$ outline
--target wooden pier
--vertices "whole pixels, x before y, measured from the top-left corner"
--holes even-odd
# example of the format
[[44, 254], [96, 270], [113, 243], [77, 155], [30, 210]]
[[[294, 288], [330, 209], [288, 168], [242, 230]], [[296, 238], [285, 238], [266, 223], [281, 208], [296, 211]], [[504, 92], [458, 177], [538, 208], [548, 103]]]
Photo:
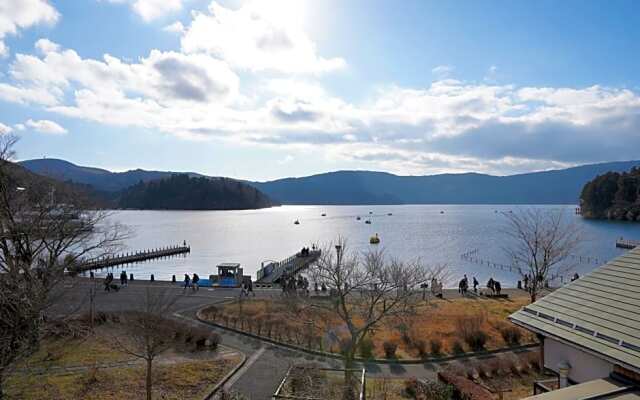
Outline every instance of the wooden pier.
[[261, 285], [269, 285], [279, 283], [283, 274], [294, 275], [307, 268], [320, 257], [321, 251], [319, 250], [311, 250], [307, 255], [303, 256], [299, 253], [279, 262], [272, 262], [258, 270], [256, 284]]
[[630, 240], [622, 238], [616, 240], [616, 247], [618, 248], [629, 249], [633, 249], [637, 247], [640, 247], [640, 241], [634, 240]]
[[121, 265], [141, 262], [161, 258], [169, 257], [183, 254], [190, 253], [190, 246], [185, 245], [181, 246], [178, 245], [140, 251], [95, 259], [81, 263], [75, 270], [77, 272], [99, 269]]

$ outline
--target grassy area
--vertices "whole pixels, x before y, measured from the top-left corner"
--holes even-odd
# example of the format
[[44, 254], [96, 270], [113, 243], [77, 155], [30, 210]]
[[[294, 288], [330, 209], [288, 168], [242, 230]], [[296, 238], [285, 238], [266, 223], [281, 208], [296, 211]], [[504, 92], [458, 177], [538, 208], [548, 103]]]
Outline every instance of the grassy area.
[[[527, 295], [508, 299], [480, 299], [462, 298], [446, 300], [431, 300], [418, 308], [413, 316], [399, 320], [388, 320], [378, 326], [372, 335], [374, 357], [384, 357], [383, 343], [392, 342], [398, 345], [396, 356], [400, 358], [419, 358], [419, 350], [414, 344], [418, 341], [424, 341], [429, 346], [430, 341], [437, 340], [442, 343], [442, 353], [452, 353], [455, 341], [461, 342], [465, 350], [470, 350], [463, 342], [459, 335], [458, 325], [460, 320], [469, 317], [477, 317], [481, 319], [481, 328], [489, 337], [484, 348], [493, 349], [507, 346], [501, 335], [501, 330], [505, 327], [515, 327], [505, 318], [529, 302]], [[340, 320], [332, 314], [317, 308], [302, 310], [290, 300], [272, 299], [260, 299], [258, 300], [246, 300], [242, 304], [230, 303], [212, 312], [204, 312], [203, 316], [222, 324], [295, 344], [307, 346], [311, 343], [313, 347], [328, 351], [338, 352], [339, 338], [346, 336], [346, 331]], [[534, 342], [534, 337], [527, 331], [519, 330], [523, 343]]]
[[[94, 399], [117, 400], [145, 398], [145, 369], [141, 366], [127, 368], [89, 369], [82, 372], [66, 374], [57, 374], [53, 373], [45, 375], [27, 374], [15, 374], [6, 381], [7, 399], [37, 400], [52, 399]], [[154, 379], [154, 398], [169, 399], [200, 399], [237, 363], [239, 359], [199, 361], [186, 362], [170, 365], [159, 365], [155, 368]]]
[[[94, 334], [81, 338], [51, 338], [43, 341], [39, 350], [26, 360], [17, 365], [17, 369], [6, 381], [5, 388], [8, 399], [42, 400], [47, 399], [96, 399], [119, 400], [145, 398], [145, 367], [140, 361], [119, 351], [110, 339], [112, 330], [118, 328], [102, 326], [97, 329]], [[188, 352], [173, 349], [160, 356], [154, 363], [154, 398], [163, 399], [199, 399], [240, 361], [240, 354], [233, 353], [223, 358], [215, 351], [200, 351]], [[134, 364], [128, 363], [135, 360]]]

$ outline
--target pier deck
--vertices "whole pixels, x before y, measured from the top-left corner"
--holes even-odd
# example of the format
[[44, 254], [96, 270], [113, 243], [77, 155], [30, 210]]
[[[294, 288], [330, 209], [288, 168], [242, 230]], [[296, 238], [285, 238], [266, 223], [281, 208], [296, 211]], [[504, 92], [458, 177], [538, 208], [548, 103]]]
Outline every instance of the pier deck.
[[309, 251], [308, 256], [302, 256], [298, 254], [291, 256], [286, 259], [279, 262], [273, 262], [265, 266], [259, 270], [256, 282], [258, 284], [274, 284], [279, 283], [283, 274], [293, 275], [307, 268], [320, 257], [321, 251], [319, 250]]
[[634, 240], [630, 240], [621, 238], [617, 240], [616, 241], [616, 247], [620, 248], [629, 249], [633, 249], [637, 247], [640, 247], [640, 241]]
[[75, 271], [79, 272], [117, 266], [120, 265], [136, 263], [154, 259], [167, 257], [190, 253], [190, 246], [171, 246], [155, 249], [146, 250], [112, 256], [92, 260], [81, 263], [75, 270]]

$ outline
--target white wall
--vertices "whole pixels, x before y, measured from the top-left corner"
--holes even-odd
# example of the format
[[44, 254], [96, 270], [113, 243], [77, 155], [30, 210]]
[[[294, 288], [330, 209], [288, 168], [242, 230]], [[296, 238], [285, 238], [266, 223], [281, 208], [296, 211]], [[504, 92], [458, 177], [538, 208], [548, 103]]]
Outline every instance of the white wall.
[[563, 361], [568, 362], [572, 367], [569, 374], [569, 378], [575, 382], [580, 383], [599, 378], [607, 378], [613, 369], [613, 364], [607, 361], [582, 351], [549, 338], [545, 338], [544, 349], [545, 366], [553, 371], [558, 372], [558, 365]]

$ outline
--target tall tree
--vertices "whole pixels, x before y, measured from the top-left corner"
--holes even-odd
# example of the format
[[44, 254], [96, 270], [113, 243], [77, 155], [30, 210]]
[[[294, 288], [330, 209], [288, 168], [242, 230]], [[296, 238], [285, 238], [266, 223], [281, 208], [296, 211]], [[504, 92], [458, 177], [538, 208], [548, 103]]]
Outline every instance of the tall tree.
[[3, 396], [2, 384], [9, 368], [17, 359], [36, 350], [43, 330], [47, 310], [57, 298], [55, 289], [61, 281], [72, 280], [65, 272], [73, 269], [77, 262], [86, 257], [100, 256], [111, 252], [116, 249], [126, 232], [121, 227], [107, 223], [108, 213], [92, 209], [83, 194], [67, 185], [56, 183], [48, 179], [35, 176], [11, 162], [14, 155], [13, 148], [17, 140], [13, 135], [0, 135], [0, 400]]
[[347, 327], [349, 338], [342, 348], [346, 372], [345, 377], [345, 398], [353, 398], [353, 370], [355, 356], [361, 342], [381, 323], [393, 317], [398, 317], [414, 313], [416, 307], [421, 300], [419, 288], [421, 284], [428, 282], [433, 278], [442, 279], [446, 267], [427, 268], [419, 262], [403, 262], [396, 260], [386, 261], [382, 251], [372, 251], [362, 254], [351, 252], [344, 238], [339, 238], [333, 248], [325, 248], [316, 264], [312, 266], [311, 274], [318, 283], [326, 285], [330, 290], [330, 302], [309, 300], [310, 306], [319, 308], [329, 312], [338, 317]]
[[119, 321], [124, 328], [124, 334], [120, 336], [116, 335], [114, 338], [120, 350], [130, 355], [144, 360], [146, 367], [146, 400], [152, 400], [153, 378], [153, 361], [161, 354], [174, 344], [177, 331], [177, 324], [166, 317], [177, 300], [177, 296], [166, 288], [147, 288], [139, 310], [124, 313]]
[[569, 262], [570, 255], [577, 249], [581, 239], [581, 231], [577, 225], [569, 221], [562, 210], [548, 210], [540, 208], [530, 208], [514, 213], [504, 213], [507, 223], [503, 231], [509, 239], [503, 249], [519, 269], [522, 279], [527, 279], [531, 302], [535, 301], [543, 288], [546, 281], [550, 278], [570, 270], [572, 266]]

